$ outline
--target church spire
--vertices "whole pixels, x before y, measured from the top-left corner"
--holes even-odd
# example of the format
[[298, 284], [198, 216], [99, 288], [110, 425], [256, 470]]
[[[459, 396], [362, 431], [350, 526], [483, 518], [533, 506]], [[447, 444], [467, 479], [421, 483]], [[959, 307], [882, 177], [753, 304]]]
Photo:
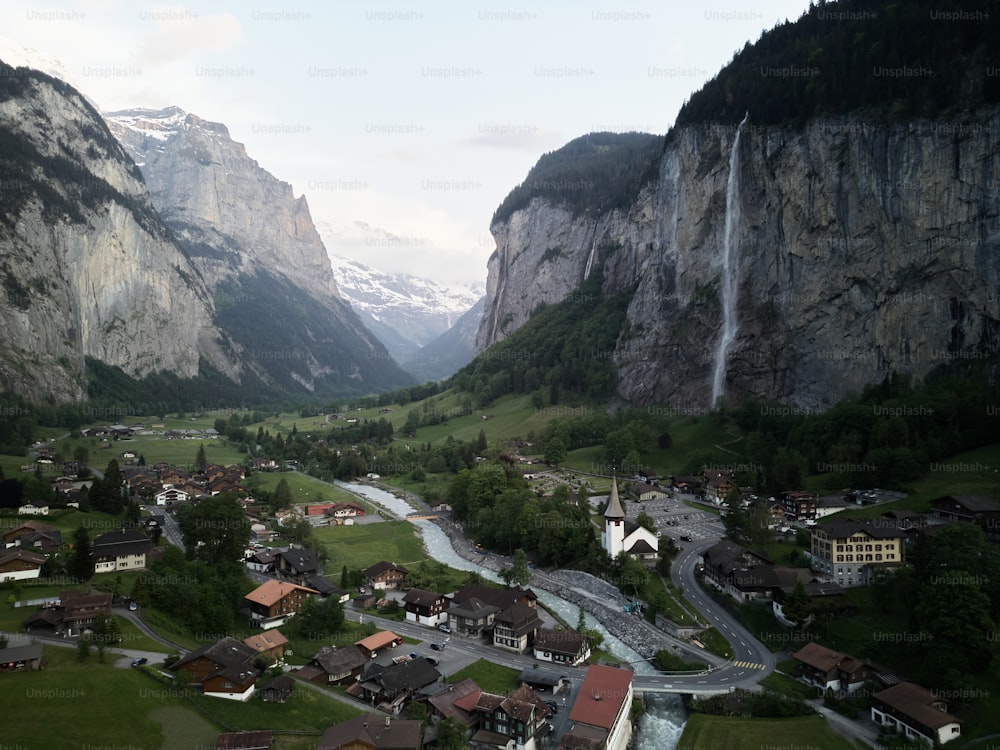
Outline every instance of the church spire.
[[624, 519], [626, 514], [621, 504], [618, 491], [616, 478], [613, 473], [610, 496], [608, 504], [604, 514], [606, 519]]

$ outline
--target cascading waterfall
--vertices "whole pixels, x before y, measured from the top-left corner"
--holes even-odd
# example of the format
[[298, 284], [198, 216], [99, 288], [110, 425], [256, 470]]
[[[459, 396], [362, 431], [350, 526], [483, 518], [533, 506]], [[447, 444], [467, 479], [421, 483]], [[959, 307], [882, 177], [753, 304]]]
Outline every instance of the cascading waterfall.
[[592, 242], [592, 246], [586, 264], [584, 272], [584, 280], [588, 279], [591, 271], [596, 251], [597, 231], [595, 226], [595, 231], [594, 238]]
[[734, 235], [740, 222], [739, 191], [739, 146], [742, 129], [748, 118], [748, 112], [736, 129], [731, 151], [726, 193], [726, 209], [723, 240], [722, 269], [720, 289], [723, 314], [723, 329], [717, 347], [714, 371], [711, 404], [715, 406], [724, 393], [728, 351], [735, 338], [738, 327], [736, 296], [737, 292], [738, 258], [734, 249], [735, 240]]
[[493, 303], [490, 339], [489, 344], [496, 343], [496, 338], [499, 321], [499, 312], [501, 308], [501, 304], [505, 294], [508, 256], [508, 246], [509, 240], [505, 240], [504, 246], [502, 251], [498, 275], [499, 276], [496, 294]]

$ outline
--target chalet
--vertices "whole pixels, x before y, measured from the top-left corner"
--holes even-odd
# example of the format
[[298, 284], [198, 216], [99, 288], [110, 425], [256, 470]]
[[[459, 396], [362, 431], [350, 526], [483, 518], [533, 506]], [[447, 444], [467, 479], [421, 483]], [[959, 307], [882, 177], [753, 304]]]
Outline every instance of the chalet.
[[601, 748], [601, 750], [625, 750], [631, 738], [632, 728], [629, 716], [633, 696], [632, 679], [633, 673], [627, 670], [601, 665], [592, 665], [587, 668], [587, 672], [569, 714], [570, 730], [562, 736], [561, 745], [569, 747]]
[[[547, 725], [548, 706], [529, 686], [523, 685], [503, 696], [484, 692], [479, 693], [472, 710], [478, 721], [479, 729], [471, 736], [471, 743], [476, 746], [508, 747], [513, 746], [527, 750], [539, 747], [538, 738]], [[456, 703], [463, 707], [472, 703], [471, 696], [467, 696]]]
[[461, 634], [475, 637], [484, 636], [491, 636], [496, 615], [513, 604], [524, 603], [531, 607], [536, 607], [537, 595], [531, 590], [518, 587], [500, 589], [479, 584], [467, 584], [453, 595], [448, 611], [448, 620], [452, 630]]
[[403, 639], [392, 632], [387, 630], [382, 630], [354, 643], [369, 659], [373, 659], [382, 651], [388, 648], [394, 648], [403, 643]]
[[214, 750], [269, 750], [273, 744], [273, 732], [269, 730], [249, 730], [247, 731], [227, 732], [218, 734]]
[[317, 573], [308, 577], [305, 582], [306, 586], [315, 590], [321, 598], [333, 598], [345, 605], [350, 599], [350, 592], [339, 588], [330, 583], [327, 579]]
[[872, 671], [871, 665], [858, 658], [839, 652], [834, 651], [814, 642], [809, 642], [791, 656], [797, 662], [796, 676], [808, 684], [824, 690], [832, 690], [845, 693], [852, 693], [859, 689], [871, 675]]
[[278, 464], [274, 459], [263, 457], [252, 458], [250, 464], [251, 471], [273, 472], [278, 470]]
[[904, 541], [907, 533], [880, 519], [874, 519], [862, 521], [846, 519], [825, 521], [812, 531], [811, 538], [810, 564], [814, 572], [819, 573], [824, 579], [846, 587], [871, 584], [877, 570], [899, 567], [904, 563]]
[[261, 698], [263, 702], [269, 702], [284, 703], [292, 696], [294, 688], [294, 680], [289, 676], [282, 674], [273, 678], [264, 685], [260, 691]]
[[455, 704], [468, 696], [472, 696], [469, 700], [474, 708], [479, 695], [482, 691], [472, 678], [467, 678], [457, 683], [451, 684], [439, 692], [427, 698], [428, 715], [456, 720], [470, 729], [476, 724], [477, 719], [473, 711]]
[[667, 497], [667, 494], [655, 486], [646, 482], [635, 482], [629, 486], [629, 495], [640, 502], [663, 499]]
[[73, 590], [61, 591], [57, 604], [45, 605], [25, 620], [24, 627], [29, 632], [37, 630], [70, 637], [80, 635], [101, 619], [111, 616], [112, 594], [104, 592], [85, 592]]
[[714, 470], [705, 468], [702, 472], [702, 486], [704, 487], [706, 498], [717, 504], [723, 504], [726, 498], [736, 487], [733, 471]]
[[371, 589], [401, 589], [409, 572], [406, 568], [387, 561], [380, 561], [364, 571], [366, 582]]
[[313, 552], [308, 549], [292, 547], [274, 554], [275, 572], [281, 577], [299, 584], [304, 585], [307, 578], [319, 572], [319, 564]]
[[829, 495], [827, 496], [819, 496], [816, 500], [814, 518], [817, 520], [840, 512], [850, 507], [850, 505], [841, 495]]
[[379, 714], [372, 713], [362, 715], [328, 728], [321, 737], [315, 750], [419, 750], [422, 746], [422, 722], [418, 720], [410, 720], [396, 719]]
[[18, 508], [18, 515], [30, 515], [34, 516], [43, 515], [49, 515], [49, 508], [48, 504], [40, 504], [26, 503]]
[[729, 540], [722, 540], [704, 551], [701, 556], [705, 579], [717, 588], [738, 601], [746, 601], [759, 597], [761, 591], [769, 590], [772, 585], [780, 585], [779, 579], [764, 571], [771, 567], [771, 560], [762, 552], [755, 552]]
[[303, 515], [307, 517], [318, 517], [325, 516], [327, 511], [334, 507], [335, 503], [329, 502], [328, 503], [314, 504], [308, 504], [301, 506], [303, 511]]
[[109, 532], [96, 537], [92, 543], [95, 565], [95, 573], [145, 569], [147, 555], [152, 547], [151, 539], [141, 530], [123, 528], [119, 531]]
[[308, 664], [298, 669], [296, 674], [301, 678], [320, 685], [331, 685], [349, 683], [357, 681], [370, 657], [356, 645], [350, 645], [342, 648], [331, 646], [323, 646]]
[[449, 601], [444, 595], [424, 589], [414, 588], [409, 590], [403, 598], [406, 621], [429, 626], [436, 626], [447, 622]]
[[519, 682], [527, 685], [540, 694], [550, 691], [553, 695], [564, 689], [571, 689], [571, 683], [564, 675], [553, 671], [531, 667], [522, 669], [518, 676]]
[[523, 654], [533, 642], [536, 630], [542, 623], [535, 607], [522, 602], [510, 605], [495, 615], [493, 629], [493, 646]]
[[29, 579], [40, 577], [41, 570], [46, 560], [46, 556], [27, 549], [17, 548], [0, 552], [0, 582]]
[[314, 590], [288, 582], [277, 581], [272, 579], [265, 582], [244, 597], [250, 604], [250, 621], [252, 626], [267, 629], [281, 626], [301, 610], [308, 597], [318, 593]]
[[331, 505], [324, 512], [325, 516], [339, 523], [343, 523], [345, 520], [360, 517], [366, 515], [366, 509], [358, 503], [350, 502], [342, 502]]
[[268, 550], [255, 550], [244, 559], [244, 564], [247, 569], [259, 573], [268, 574], [273, 572], [275, 567], [275, 554]]
[[31, 644], [0, 649], [0, 673], [24, 671], [34, 671], [41, 670], [44, 665], [44, 653], [42, 644]]
[[956, 522], [978, 523], [992, 517], [1000, 519], [1000, 502], [989, 497], [981, 495], [948, 495], [931, 500], [931, 507], [934, 517]]
[[961, 736], [961, 720], [947, 712], [947, 703], [929, 690], [913, 683], [902, 681], [874, 695], [871, 708], [871, 719], [881, 726], [893, 728], [908, 740], [924, 739], [936, 747]]
[[154, 494], [154, 503], [159, 507], [168, 507], [187, 502], [191, 499], [191, 495], [185, 490], [174, 487], [169, 487]]
[[27, 520], [3, 532], [3, 541], [6, 548], [17, 546], [46, 554], [57, 552], [62, 544], [62, 532], [55, 527], [43, 522], [34, 520]]
[[427, 659], [417, 658], [386, 666], [373, 662], [367, 665], [361, 677], [360, 687], [366, 701], [387, 713], [398, 714], [406, 702], [415, 696], [418, 692], [439, 681], [442, 675]]
[[533, 655], [536, 660], [575, 666], [586, 661], [590, 655], [589, 639], [585, 635], [572, 630], [539, 628], [535, 635], [533, 647]]
[[259, 672], [252, 664], [259, 653], [246, 644], [227, 636], [221, 640], [194, 650], [175, 662], [172, 669], [182, 675], [188, 684], [199, 686], [204, 694], [232, 700], [247, 701], [254, 693]]
[[[848, 596], [846, 590], [836, 583], [812, 580], [808, 582], [803, 582], [803, 588], [809, 600], [808, 609], [810, 614], [805, 624], [812, 622], [816, 615], [825, 612], [839, 616], [847, 616], [853, 614], [858, 608]], [[792, 627], [796, 624], [786, 617], [783, 608], [784, 600], [796, 589], [794, 584], [786, 583], [773, 588], [770, 597], [772, 601], [772, 611], [776, 619], [787, 627]]]
[[816, 520], [818, 494], [804, 491], [787, 491], [780, 493], [779, 498], [787, 519], [791, 521], [799, 521]]
[[699, 476], [681, 475], [674, 475], [670, 477], [672, 489], [685, 494], [693, 494], [699, 490], [702, 486], [703, 478]]
[[243, 643], [254, 649], [258, 654], [271, 662], [271, 666], [281, 664], [284, 659], [285, 648], [289, 641], [278, 629], [271, 629], [259, 634], [252, 635], [243, 639]]

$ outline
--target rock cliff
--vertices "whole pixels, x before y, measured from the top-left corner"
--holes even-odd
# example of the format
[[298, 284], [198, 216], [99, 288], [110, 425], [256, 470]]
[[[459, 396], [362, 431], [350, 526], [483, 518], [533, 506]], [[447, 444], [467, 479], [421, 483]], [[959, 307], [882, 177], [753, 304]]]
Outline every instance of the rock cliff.
[[[975, 115], [881, 125], [854, 118], [820, 119], [796, 130], [754, 126], [751, 111], [740, 141], [739, 221], [732, 235], [738, 328], [726, 361], [725, 398], [753, 397], [775, 399], [800, 408], [822, 408], [895, 370], [921, 377], [948, 361], [981, 359], [1000, 345], [1000, 110], [986, 109]], [[624, 330], [610, 356], [616, 367], [618, 393], [632, 403], [700, 412], [711, 407], [712, 373], [722, 322], [720, 293], [727, 182], [736, 126], [692, 125], [671, 132], [657, 172], [627, 208], [599, 212], [575, 211], [539, 197], [490, 228], [498, 247], [489, 260], [486, 306], [476, 339], [477, 352], [513, 333], [539, 305], [565, 299], [596, 264], [602, 265], [606, 295], [636, 285]]]

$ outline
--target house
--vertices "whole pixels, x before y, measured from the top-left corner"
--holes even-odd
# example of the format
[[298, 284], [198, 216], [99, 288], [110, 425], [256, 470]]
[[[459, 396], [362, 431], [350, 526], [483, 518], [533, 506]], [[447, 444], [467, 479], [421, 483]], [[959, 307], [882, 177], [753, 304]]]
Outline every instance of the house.
[[366, 515], [366, 509], [360, 504], [353, 502], [341, 502], [332, 505], [324, 511], [324, 515], [339, 522], [345, 519], [360, 517]]
[[491, 640], [493, 626], [496, 615], [513, 604], [524, 603], [531, 607], [536, 607], [537, 596], [532, 590], [519, 587], [507, 588], [498, 588], [477, 584], [467, 584], [453, 594], [448, 611], [448, 622], [454, 632], [473, 637], [489, 636]]
[[958, 522], [977, 523], [990, 517], [1000, 518], [1000, 502], [989, 497], [981, 495], [948, 495], [931, 500], [931, 507], [933, 515], [938, 518]]
[[315, 750], [419, 750], [422, 746], [422, 721], [397, 719], [379, 714], [371, 713], [362, 715], [328, 728], [321, 737]]
[[632, 681], [633, 673], [627, 670], [601, 665], [592, 665], [587, 668], [587, 672], [570, 712], [571, 729], [562, 736], [560, 747], [592, 747], [604, 750], [625, 750], [631, 738], [632, 726], [629, 717], [633, 694]]
[[710, 500], [717, 504], [721, 504], [725, 502], [726, 498], [736, 487], [733, 471], [708, 469], [707, 468], [702, 470], [702, 483], [705, 490], [706, 499]]
[[320, 572], [319, 565], [314, 553], [308, 549], [293, 547], [285, 550], [279, 551], [274, 554], [275, 572], [281, 577], [299, 584], [304, 585], [307, 578]]
[[330, 583], [326, 578], [319, 574], [309, 575], [305, 582], [306, 587], [316, 590], [321, 598], [333, 598], [345, 605], [350, 600], [350, 592], [339, 588]]
[[478, 699], [478, 695], [482, 692], [478, 685], [469, 677], [457, 683], [450, 684], [439, 692], [427, 698], [428, 716], [453, 719], [463, 724], [470, 729], [476, 724], [477, 719], [473, 711], [455, 704], [468, 696], [472, 696], [470, 700], [473, 707]]
[[58, 551], [62, 543], [62, 532], [55, 527], [40, 521], [28, 520], [4, 531], [3, 536], [4, 546], [8, 548], [14, 546], [39, 548], [35, 550], [47, 554]]
[[283, 674], [275, 677], [269, 681], [261, 688], [260, 693], [262, 701], [267, 702], [285, 703], [292, 695], [294, 688], [294, 680], [288, 676]]
[[315, 590], [287, 582], [278, 581], [273, 579], [265, 582], [244, 597], [250, 604], [250, 625], [264, 629], [279, 627], [296, 614], [300, 612], [307, 598], [311, 595], [318, 595]]
[[414, 588], [409, 590], [403, 598], [406, 621], [429, 626], [436, 626], [446, 622], [449, 600], [444, 595], [424, 589]]
[[191, 494], [184, 490], [174, 487], [169, 487], [154, 494], [154, 503], [159, 507], [170, 507], [187, 502], [191, 499]]
[[909, 740], [922, 738], [936, 746], [960, 737], [962, 720], [947, 712], [947, 703], [929, 690], [913, 683], [902, 681], [874, 695], [871, 710], [871, 720], [883, 726], [892, 727]]
[[406, 568], [387, 561], [380, 561], [364, 571], [365, 578], [368, 586], [373, 589], [401, 589], [409, 572]]
[[[808, 608], [811, 613], [805, 624], [812, 622], [816, 615], [825, 612], [839, 616], [846, 616], [855, 612], [858, 608], [847, 595], [846, 590], [838, 584], [830, 582], [813, 581], [804, 582], [803, 588], [809, 600]], [[772, 611], [776, 619], [787, 627], [793, 627], [797, 625], [785, 616], [783, 605], [785, 598], [795, 590], [795, 584], [785, 584], [773, 588], [771, 593]]]
[[111, 616], [112, 593], [96, 591], [90, 592], [67, 590], [60, 593], [58, 602], [44, 606], [28, 617], [24, 623], [24, 627], [28, 632], [39, 630], [68, 637], [80, 635], [101, 619]]
[[564, 674], [558, 673], [550, 670], [538, 669], [532, 667], [522, 669], [518, 676], [519, 682], [527, 685], [540, 694], [547, 691], [554, 695], [563, 689], [571, 689], [571, 684]]
[[283, 662], [285, 648], [289, 641], [278, 629], [271, 629], [259, 634], [252, 635], [243, 639], [243, 643], [251, 647], [261, 656], [267, 659], [273, 666]]
[[834, 651], [814, 642], [809, 642], [791, 656], [797, 663], [796, 676], [808, 684], [824, 690], [832, 690], [844, 693], [852, 693], [859, 689], [872, 674], [872, 666], [858, 658], [839, 652]]
[[259, 457], [251, 459], [250, 466], [251, 470], [254, 471], [273, 472], [278, 470], [278, 464], [274, 459], [263, 457]]
[[533, 647], [534, 658], [543, 661], [574, 666], [584, 662], [590, 657], [589, 639], [585, 635], [574, 630], [539, 628], [535, 635]]
[[44, 665], [44, 653], [42, 644], [31, 644], [0, 649], [0, 673], [23, 671], [34, 671], [41, 670]]
[[188, 684], [199, 686], [204, 694], [232, 700], [247, 701], [254, 693], [259, 671], [252, 665], [259, 652], [246, 644], [230, 637], [226, 637], [214, 643], [203, 646], [189, 653], [173, 664], [172, 669], [182, 675]]
[[386, 666], [371, 661], [366, 667], [361, 677], [360, 686], [364, 699], [386, 713], [398, 714], [405, 703], [420, 691], [437, 682], [443, 676], [427, 659], [417, 658]]
[[905, 532], [881, 519], [874, 519], [862, 521], [846, 519], [825, 521], [812, 530], [811, 539], [810, 563], [813, 570], [828, 580], [845, 587], [871, 584], [877, 570], [895, 568], [904, 564]]
[[221, 733], [217, 737], [215, 750], [268, 750], [273, 745], [273, 732], [269, 730], [251, 730], [245, 731]]
[[746, 601], [753, 598], [758, 598], [760, 591], [764, 590], [767, 583], [772, 585], [778, 581], [769, 577], [765, 580], [763, 569], [770, 567], [771, 561], [764, 553], [752, 551], [730, 540], [723, 540], [702, 552], [701, 559], [705, 579], [717, 588], [738, 601]]
[[403, 639], [392, 632], [387, 630], [383, 630], [358, 641], [355, 644], [361, 651], [365, 655], [370, 659], [374, 659], [380, 652], [388, 648], [394, 648], [403, 643]]
[[[484, 692], [479, 693], [472, 710], [478, 721], [479, 729], [471, 736], [471, 741], [475, 746], [510, 747], [512, 743], [516, 747], [528, 750], [539, 747], [538, 737], [547, 724], [548, 705], [529, 687], [523, 685], [503, 696]], [[456, 702], [460, 707], [471, 704], [471, 695]]]
[[245, 558], [244, 563], [245, 567], [252, 571], [259, 573], [268, 574], [273, 572], [275, 567], [275, 554], [268, 550], [256, 550]]
[[699, 476], [681, 475], [674, 475], [670, 477], [672, 489], [685, 494], [693, 494], [702, 488], [703, 478]]
[[0, 552], [0, 582], [39, 578], [41, 569], [47, 558], [43, 555], [30, 550], [17, 548]]
[[640, 502], [663, 499], [667, 497], [667, 494], [655, 486], [646, 482], [634, 482], [629, 487], [629, 495]]
[[510, 605], [496, 615], [494, 619], [493, 634], [493, 646], [523, 654], [533, 642], [535, 632], [542, 623], [536, 608], [520, 601]]
[[341, 648], [330, 646], [323, 646], [308, 664], [298, 669], [296, 674], [301, 678], [320, 685], [331, 685], [355, 682], [360, 676], [370, 657], [355, 644]]
[[604, 530], [602, 534], [602, 546], [611, 558], [615, 559], [622, 553], [649, 563], [655, 563], [657, 557], [659, 540], [654, 533], [632, 521], [628, 520], [620, 500], [616, 479], [612, 477], [611, 489], [608, 504], [604, 513], [605, 519]]
[[814, 519], [820, 519], [829, 516], [847, 509], [850, 505], [846, 499], [839, 495], [819, 496], [816, 501], [815, 514]]
[[816, 519], [818, 494], [804, 491], [788, 491], [779, 494], [779, 500], [784, 510], [787, 519], [793, 521], [811, 521]]
[[40, 515], [49, 515], [49, 506], [46, 504], [37, 504], [27, 503], [19, 507], [18, 512], [19, 515], [31, 515], [35, 516]]
[[119, 531], [109, 532], [96, 537], [92, 543], [95, 565], [95, 573], [112, 572], [130, 570], [140, 570], [145, 568], [147, 555], [152, 547], [151, 539], [141, 530], [123, 528]]

